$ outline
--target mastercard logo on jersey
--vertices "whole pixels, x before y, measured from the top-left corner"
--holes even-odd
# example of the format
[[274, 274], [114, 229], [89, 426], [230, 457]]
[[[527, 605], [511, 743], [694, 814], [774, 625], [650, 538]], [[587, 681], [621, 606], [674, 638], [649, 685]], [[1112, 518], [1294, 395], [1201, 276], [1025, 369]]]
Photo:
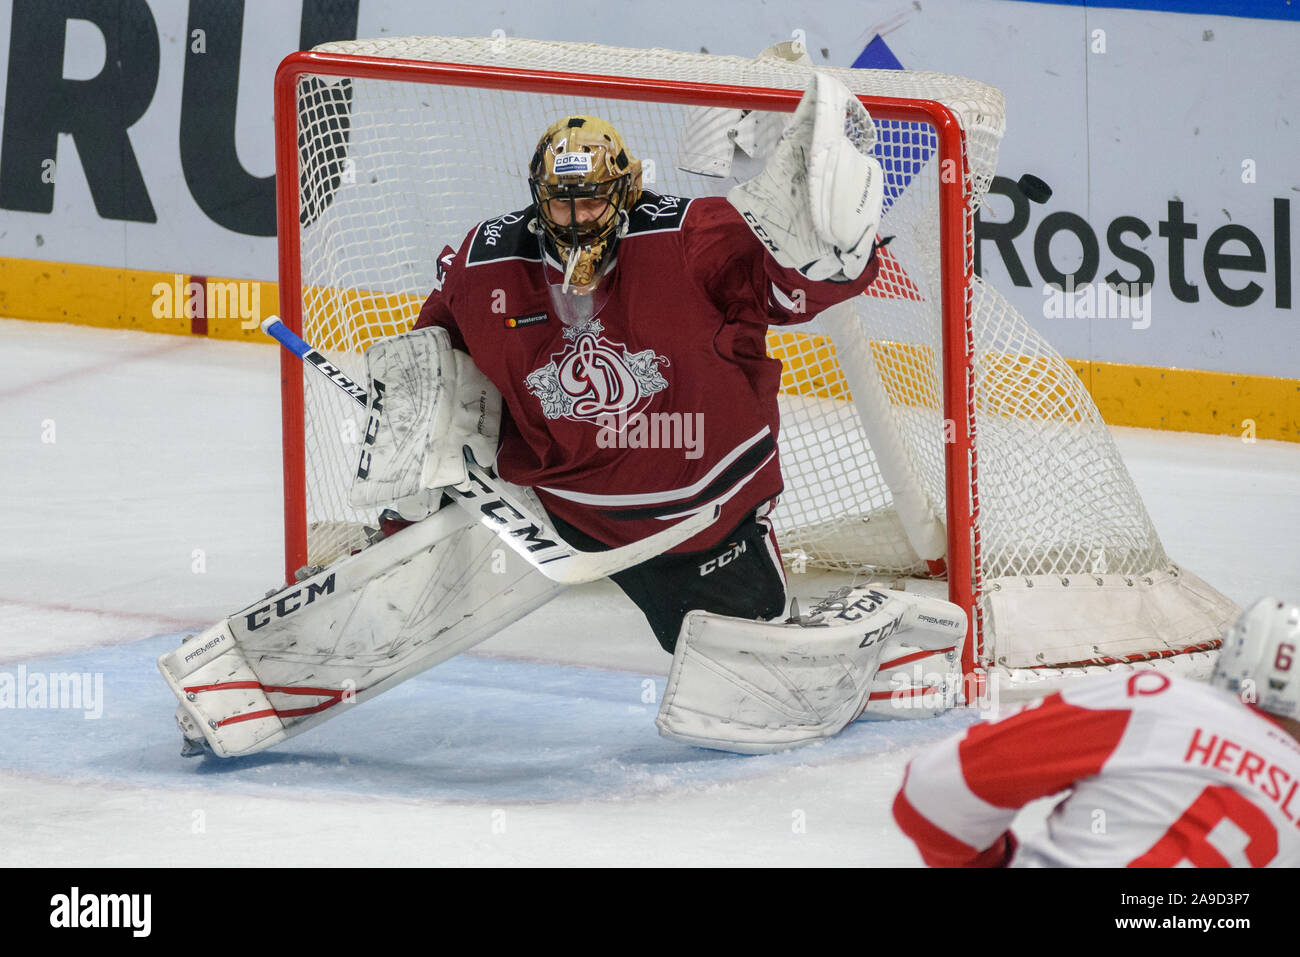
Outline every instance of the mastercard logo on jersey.
[[549, 318], [549, 314], [545, 312], [540, 312], [523, 316], [513, 317], [505, 319], [505, 327], [508, 329], [513, 329], [526, 327], [546, 322]]

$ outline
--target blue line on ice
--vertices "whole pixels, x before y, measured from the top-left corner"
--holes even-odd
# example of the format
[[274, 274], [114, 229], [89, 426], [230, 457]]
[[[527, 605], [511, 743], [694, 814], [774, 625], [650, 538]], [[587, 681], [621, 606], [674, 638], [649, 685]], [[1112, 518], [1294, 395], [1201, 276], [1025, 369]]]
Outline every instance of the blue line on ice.
[[[156, 657], [179, 644], [179, 636], [159, 636], [138, 642], [23, 663], [28, 675], [67, 672], [103, 674], [102, 718], [88, 720], [79, 709], [0, 709], [0, 767], [41, 775], [102, 779], [121, 784], [283, 794], [283, 789], [429, 800], [526, 802], [604, 798], [672, 791], [881, 754], [942, 739], [975, 720], [963, 711], [934, 720], [857, 723], [831, 741], [781, 754], [749, 757], [695, 748], [661, 739], [653, 726], [658, 705], [642, 703], [643, 682], [653, 681], [657, 696], [665, 678], [553, 664], [523, 663], [462, 656], [432, 669], [364, 705], [267, 752], [238, 759], [180, 758], [180, 736], [171, 717], [176, 703], [156, 669]], [[15, 676], [18, 665], [0, 668]]]

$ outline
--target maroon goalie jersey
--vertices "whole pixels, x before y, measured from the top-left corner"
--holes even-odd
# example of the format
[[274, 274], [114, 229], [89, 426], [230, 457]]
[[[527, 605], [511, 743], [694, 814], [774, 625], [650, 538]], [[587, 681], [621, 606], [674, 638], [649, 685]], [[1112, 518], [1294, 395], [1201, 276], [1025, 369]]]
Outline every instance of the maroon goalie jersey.
[[723, 506], [718, 522], [672, 551], [694, 551], [712, 546], [782, 487], [776, 448], [781, 362], [766, 355], [766, 326], [806, 321], [827, 307], [861, 293], [878, 272], [875, 258], [855, 282], [815, 282], [774, 262], [731, 204], [722, 198], [687, 199], [646, 192], [631, 213], [628, 231], [616, 247], [617, 261], [594, 297], [594, 315], [565, 323], [554, 306], [548, 280], [559, 283], [560, 273], [531, 228], [532, 207], [478, 224], [455, 252], [448, 246], [440, 256], [438, 284], [424, 305], [415, 328], [440, 324], [503, 394], [505, 407], [497, 469], [503, 479], [534, 488], [548, 510], [600, 541], [616, 547], [662, 530], [671, 521], [714, 502]]

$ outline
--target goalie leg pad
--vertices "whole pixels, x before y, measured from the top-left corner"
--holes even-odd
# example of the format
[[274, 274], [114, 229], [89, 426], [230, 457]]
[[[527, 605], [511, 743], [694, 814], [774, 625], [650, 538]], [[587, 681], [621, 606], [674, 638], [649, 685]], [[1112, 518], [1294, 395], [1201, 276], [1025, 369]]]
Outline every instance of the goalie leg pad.
[[[966, 616], [958, 606], [939, 599], [870, 587], [853, 589], [833, 610], [796, 623], [765, 623], [696, 612], [688, 614], [676, 647], [668, 683], [656, 722], [661, 736], [699, 746], [742, 753], [764, 753], [802, 746], [836, 734], [863, 713], [876, 686], [878, 668], [888, 651], [892, 658], [901, 646], [959, 657], [966, 630]], [[955, 704], [954, 688], [939, 711]]]
[[182, 702], [176, 717], [188, 742], [200, 731], [217, 756], [224, 757], [260, 750], [282, 741], [286, 736], [284, 726], [267, 696], [265, 690], [235, 641], [227, 621], [223, 621], [159, 660], [160, 669], [167, 683]]
[[563, 588], [540, 575], [514, 554], [501, 548], [496, 536], [461, 509], [446, 509], [247, 608], [159, 659], [160, 671], [215, 754], [224, 757], [258, 752], [312, 727], [481, 642], [556, 596]]

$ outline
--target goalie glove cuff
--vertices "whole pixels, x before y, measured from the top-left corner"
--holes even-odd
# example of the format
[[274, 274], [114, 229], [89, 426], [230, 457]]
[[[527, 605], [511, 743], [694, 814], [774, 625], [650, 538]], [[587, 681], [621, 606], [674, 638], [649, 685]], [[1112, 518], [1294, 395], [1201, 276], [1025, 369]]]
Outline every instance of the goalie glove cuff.
[[819, 75], [811, 148], [808, 157], [809, 207], [814, 229], [818, 237], [830, 247], [847, 280], [856, 279], [865, 268], [870, 258], [880, 221], [883, 202], [883, 172], [878, 162], [866, 152], [874, 142], [874, 127], [865, 109], [844, 85], [828, 75]]
[[858, 279], [868, 264], [881, 217], [884, 177], [879, 163], [868, 154], [875, 139], [874, 126], [865, 109], [843, 84], [827, 74], [817, 72], [773, 154], [761, 174], [729, 191], [728, 198], [780, 266], [798, 271], [814, 281]]

